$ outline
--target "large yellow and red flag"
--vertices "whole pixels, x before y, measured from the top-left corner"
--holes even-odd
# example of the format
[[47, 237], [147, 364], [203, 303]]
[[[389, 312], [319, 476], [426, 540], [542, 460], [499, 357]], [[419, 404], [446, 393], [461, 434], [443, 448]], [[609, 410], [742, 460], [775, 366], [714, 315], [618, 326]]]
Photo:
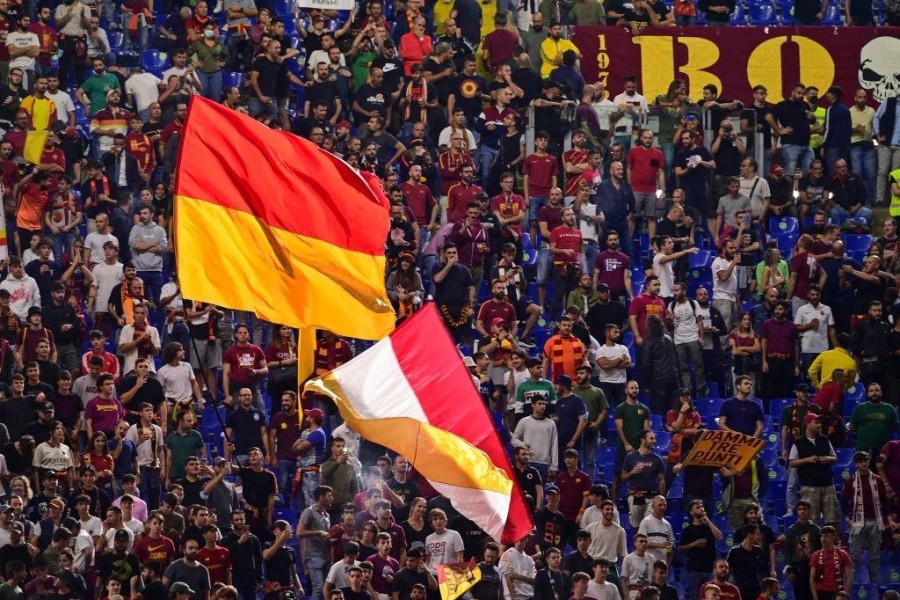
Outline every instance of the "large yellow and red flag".
[[321, 328], [355, 338], [380, 339], [394, 328], [395, 316], [386, 293], [384, 245], [389, 229], [388, 202], [377, 185], [372, 185], [350, 166], [306, 140], [284, 132], [274, 131], [240, 113], [196, 96], [192, 99], [181, 140], [175, 187], [176, 246], [180, 284], [185, 297], [251, 312], [268, 321], [305, 329]]
[[495, 540], [511, 544], [529, 534], [534, 526], [505, 451], [486, 408], [434, 304], [427, 303], [394, 332], [349, 362], [305, 384], [305, 390], [323, 394], [333, 399], [349, 427], [371, 442], [385, 446], [406, 458], [423, 477], [463, 515], [471, 520]]

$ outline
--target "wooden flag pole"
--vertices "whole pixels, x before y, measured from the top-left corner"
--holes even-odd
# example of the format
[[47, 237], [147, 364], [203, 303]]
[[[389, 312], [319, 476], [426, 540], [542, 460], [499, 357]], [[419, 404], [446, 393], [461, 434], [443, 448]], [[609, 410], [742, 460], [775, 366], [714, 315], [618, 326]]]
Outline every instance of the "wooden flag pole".
[[315, 362], [316, 334], [316, 329], [311, 327], [298, 329], [297, 351], [298, 355], [298, 375], [297, 388], [298, 416], [302, 430], [304, 420], [302, 403], [303, 385], [308, 378], [314, 374]]

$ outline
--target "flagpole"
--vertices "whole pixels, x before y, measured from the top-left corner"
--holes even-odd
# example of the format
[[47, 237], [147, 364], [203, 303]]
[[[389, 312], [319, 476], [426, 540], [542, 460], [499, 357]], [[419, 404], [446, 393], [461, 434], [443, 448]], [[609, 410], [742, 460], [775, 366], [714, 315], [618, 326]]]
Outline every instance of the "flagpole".
[[302, 403], [303, 386], [307, 379], [314, 374], [315, 362], [316, 334], [316, 329], [312, 327], [307, 327], [298, 329], [297, 351], [298, 365], [297, 398], [298, 406], [298, 417], [302, 429], [304, 419]]

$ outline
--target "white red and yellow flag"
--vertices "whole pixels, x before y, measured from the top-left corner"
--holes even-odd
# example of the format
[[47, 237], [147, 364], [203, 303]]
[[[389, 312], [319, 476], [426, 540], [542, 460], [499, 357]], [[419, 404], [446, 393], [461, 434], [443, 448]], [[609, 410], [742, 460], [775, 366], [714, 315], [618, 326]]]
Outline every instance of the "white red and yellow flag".
[[349, 426], [371, 442], [385, 446], [403, 456], [463, 515], [470, 519], [495, 540], [511, 545], [532, 530], [532, 521], [514, 477], [508, 458], [487, 410], [434, 305], [429, 303], [390, 335], [354, 359], [321, 377], [307, 382], [305, 390], [332, 397]]

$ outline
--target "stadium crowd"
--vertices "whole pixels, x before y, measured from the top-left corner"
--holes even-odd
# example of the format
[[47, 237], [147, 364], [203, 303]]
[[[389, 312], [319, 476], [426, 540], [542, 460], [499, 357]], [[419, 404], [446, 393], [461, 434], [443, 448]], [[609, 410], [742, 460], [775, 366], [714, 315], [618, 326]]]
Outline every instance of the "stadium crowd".
[[[896, 95], [875, 108], [866, 90], [794, 86], [785, 100], [758, 85], [749, 99], [722, 99], [714, 85], [691, 91], [677, 79], [657, 98], [644, 98], [638, 77], [625, 77], [622, 90], [583, 80], [569, 26], [607, 24], [631, 28], [742, 24], [744, 6], [731, 0], [526, 2], [366, 0], [348, 14], [265, 0], [68, 2], [0, 1], [0, 170], [8, 242], [0, 293], [0, 600], [197, 600], [221, 599], [435, 600], [441, 564], [475, 561], [481, 578], [467, 594], [477, 600], [655, 600], [900, 598], [900, 444], [896, 406], [900, 397], [900, 235], [900, 121]], [[302, 137], [381, 178], [392, 208], [386, 286], [400, 323], [429, 301], [435, 301], [510, 454], [516, 478], [534, 514], [535, 531], [507, 548], [490, 540], [399, 457], [360, 439], [322, 397], [296, 398], [297, 348], [291, 328], [180, 295], [172, 241], [173, 177], [189, 99], [198, 94]], [[710, 428], [764, 439], [764, 449], [743, 471], [682, 464], [699, 432]], [[836, 16], [847, 25], [900, 24], [900, 3], [847, 1]], [[322, 331], [315, 351], [317, 375], [344, 364], [367, 345]], [[797, 24], [834, 23], [836, 4], [797, 0], [789, 17]], [[179, 268], [202, 268], [203, 256], [178, 256]]]

